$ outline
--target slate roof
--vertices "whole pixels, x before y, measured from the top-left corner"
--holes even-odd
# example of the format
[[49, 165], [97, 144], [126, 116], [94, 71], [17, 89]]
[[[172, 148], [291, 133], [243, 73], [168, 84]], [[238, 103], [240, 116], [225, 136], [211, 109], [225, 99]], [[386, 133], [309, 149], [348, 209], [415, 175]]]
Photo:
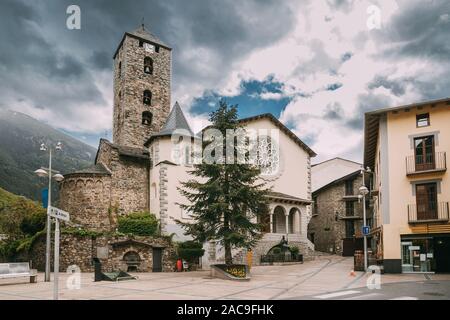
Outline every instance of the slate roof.
[[147, 147], [156, 137], [171, 136], [177, 130], [184, 130], [188, 133], [190, 137], [196, 137], [196, 136], [190, 127], [184, 114], [178, 102], [176, 102], [169, 115], [163, 128], [157, 133], [152, 135], [149, 139], [145, 144]]
[[120, 43], [119, 44], [115, 52], [114, 57], [115, 58], [118, 52], [120, 47], [121, 47], [126, 36], [128, 36], [144, 40], [144, 41], [157, 45], [161, 46], [169, 50], [172, 50], [172, 48], [166, 44], [148, 30], [147, 30], [143, 24], [131, 32], [125, 32]]
[[111, 175], [111, 173], [103, 164], [99, 163], [96, 164], [87, 168], [66, 174], [65, 176], [76, 175], [88, 174], [101, 175]]
[[266, 114], [262, 114], [246, 118], [240, 119], [239, 118], [239, 123], [244, 123], [259, 119], [265, 118], [269, 120], [273, 123], [283, 132], [287, 135], [298, 145], [302, 148], [312, 157], [314, 157], [318, 155], [296, 135], [272, 114], [270, 113], [264, 113]]
[[304, 199], [293, 196], [286, 194], [278, 192], [269, 192], [268, 197], [270, 199], [272, 199], [277, 200], [281, 202], [285, 202], [301, 204], [310, 204], [313, 202], [310, 200]]
[[150, 159], [149, 151], [147, 149], [131, 147], [124, 146], [120, 145], [112, 144], [112, 146], [118, 150], [119, 154], [119, 155], [131, 157], [135, 158], [146, 159], [144, 160]]
[[148, 30], [146, 29], [144, 25], [141, 25], [133, 31], [127, 33], [131, 35], [150, 42], [156, 44], [169, 48], [165, 43], [153, 34]]

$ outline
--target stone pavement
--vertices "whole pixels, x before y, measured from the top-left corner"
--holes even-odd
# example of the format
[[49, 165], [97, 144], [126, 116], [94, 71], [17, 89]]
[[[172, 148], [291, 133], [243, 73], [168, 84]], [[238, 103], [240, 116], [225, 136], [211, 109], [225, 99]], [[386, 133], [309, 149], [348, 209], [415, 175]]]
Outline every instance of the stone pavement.
[[383, 284], [379, 289], [370, 289], [366, 287], [343, 290], [307, 297], [301, 297], [302, 300], [450, 300], [450, 281], [422, 280], [424, 281], [395, 282]]
[[[252, 280], [248, 282], [238, 282], [209, 278], [209, 271], [204, 271], [181, 273], [147, 273], [135, 274], [140, 278], [136, 280], [117, 282], [93, 282], [93, 273], [82, 273], [81, 278], [81, 288], [77, 290], [69, 290], [66, 286], [66, 280], [69, 275], [60, 273], [60, 299], [113, 299], [118, 300], [133, 299], [156, 300], [220, 299], [257, 300], [284, 299], [301, 299], [337, 291], [365, 287], [367, 275], [358, 271], [354, 276], [350, 275], [353, 264], [353, 258], [345, 258], [337, 256], [329, 256], [323, 255], [301, 265], [279, 266], [260, 266], [252, 268]], [[0, 300], [13, 299], [52, 299], [53, 283], [43, 283], [43, 274], [39, 274], [38, 283], [34, 284], [28, 284], [26, 279], [20, 279], [0, 280]], [[389, 283], [422, 281], [427, 278], [435, 280], [450, 280], [450, 275], [382, 275], [382, 283]]]

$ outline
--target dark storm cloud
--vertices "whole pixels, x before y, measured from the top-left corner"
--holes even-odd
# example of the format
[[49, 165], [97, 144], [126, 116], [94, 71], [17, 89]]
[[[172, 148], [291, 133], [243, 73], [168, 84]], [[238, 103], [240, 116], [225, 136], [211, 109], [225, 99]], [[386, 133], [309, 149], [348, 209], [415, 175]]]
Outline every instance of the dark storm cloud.
[[354, 116], [349, 118], [346, 122], [348, 127], [354, 129], [359, 130], [363, 129], [364, 123], [363, 121], [365, 113], [371, 111], [378, 109], [385, 108], [392, 106], [392, 101], [390, 97], [380, 94], [376, 94], [371, 93], [367, 94], [362, 94], [358, 96], [357, 111]]
[[[379, 73], [367, 86], [368, 93], [359, 95], [355, 115], [346, 121], [346, 126], [356, 130], [362, 130], [364, 113], [372, 110], [394, 106], [391, 98], [386, 95], [371, 92], [378, 88], [388, 89], [391, 94], [401, 99], [407, 92], [407, 87], [417, 95], [421, 96], [420, 100], [428, 100], [437, 99], [449, 96], [450, 80], [450, 2], [446, 0], [434, 0], [425, 2], [417, 0], [397, 0], [400, 9], [378, 33], [372, 33], [379, 44], [389, 44], [388, 49], [381, 51], [377, 54], [377, 59], [386, 63], [401, 62], [408, 58], [414, 58], [426, 62], [436, 62], [439, 66], [439, 70], [435, 70], [439, 75], [433, 76], [433, 70], [424, 69], [423, 74], [429, 76], [422, 79], [417, 79], [409, 77], [388, 77]], [[417, 102], [404, 99], [401, 104]], [[337, 6], [345, 6], [341, 1], [335, 1]]]
[[0, 36], [1, 44], [0, 67], [1, 71], [0, 76], [1, 87], [0, 92], [5, 107], [9, 108], [16, 102], [20, 103], [27, 102], [29, 106], [40, 110], [49, 109], [57, 113], [66, 113], [75, 105], [83, 102], [104, 103], [103, 99], [93, 82], [93, 78], [86, 68], [83, 60], [72, 51], [60, 46], [57, 39], [45, 36], [41, 31], [51, 19], [52, 13], [47, 16], [41, 14], [41, 9], [33, 3], [7, 0], [1, 2], [0, 19]]
[[400, 80], [398, 79], [394, 81], [381, 76], [377, 76], [370, 84], [369, 82], [368, 88], [372, 90], [373, 89], [382, 87], [390, 90], [392, 94], [396, 96], [400, 96], [405, 94], [405, 90], [406, 82], [411, 80], [404, 79], [406, 80]]
[[343, 118], [344, 112], [344, 111], [340, 103], [334, 102], [336, 103], [329, 104], [325, 109], [325, 113], [323, 117], [324, 119], [329, 120], [339, 120]]
[[385, 42], [395, 43], [399, 46], [382, 53], [385, 55], [399, 57], [409, 56], [448, 61], [450, 54], [450, 1], [446, 0], [421, 1], [413, 0], [399, 1], [401, 8], [390, 24], [382, 30], [382, 36]]
[[[111, 108], [107, 103], [97, 83], [99, 72], [110, 72], [112, 92], [112, 56], [119, 43], [124, 32], [133, 30], [140, 25], [143, 17], [147, 28], [173, 48], [173, 88], [196, 82], [207, 85], [215, 83], [232, 71], [231, 66], [259, 48], [271, 45], [283, 37], [293, 26], [295, 19], [289, 5], [275, 0], [251, 0], [243, 2], [210, 0], [145, 1], [141, 0], [127, 2], [116, 0], [45, 1], [3, 0], [0, 5], [0, 29], [1, 51], [0, 58], [1, 104], [7, 107], [19, 98], [33, 106], [38, 106], [54, 113], [77, 115], [76, 109], [83, 103]], [[70, 30], [66, 29], [67, 7], [73, 3], [81, 7], [81, 30]], [[215, 59], [202, 61], [201, 48], [206, 48]], [[185, 52], [194, 52], [199, 51], [198, 55], [194, 54], [191, 61], [184, 56]], [[202, 63], [209, 72], [203, 72]]]
[[342, 10], [349, 11], [353, 5], [353, 0], [327, 0], [327, 4], [328, 3], [330, 7], [340, 10]]
[[89, 60], [92, 67], [102, 69], [111, 69], [112, 67], [111, 55], [109, 52], [105, 51], [96, 51], [94, 52], [93, 52], [91, 57]]

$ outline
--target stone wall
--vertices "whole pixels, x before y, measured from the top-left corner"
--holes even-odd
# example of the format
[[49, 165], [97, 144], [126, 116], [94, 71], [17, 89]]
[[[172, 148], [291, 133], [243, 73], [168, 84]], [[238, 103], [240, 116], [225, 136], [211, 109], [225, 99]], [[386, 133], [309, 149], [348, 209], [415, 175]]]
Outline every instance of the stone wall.
[[112, 222], [108, 211], [110, 206], [111, 177], [106, 175], [84, 174], [67, 175], [60, 187], [60, 197], [59, 204], [60, 208], [70, 213], [71, 217], [71, 224], [81, 225], [89, 229], [94, 229], [100, 231], [111, 230], [113, 222]]
[[120, 155], [118, 148], [106, 140], [101, 140], [97, 157], [97, 163], [102, 163], [112, 174], [106, 175], [91, 173], [76, 173], [66, 175], [60, 189], [60, 207], [71, 214], [71, 225], [80, 225], [87, 229], [97, 231], [108, 231], [116, 229], [118, 215], [125, 215], [133, 212], [150, 211], [149, 169], [150, 161], [146, 159], [136, 158]]
[[[158, 52], [148, 53], [144, 48], [139, 46], [140, 40], [134, 37], [126, 36], [122, 46], [117, 55], [114, 62], [114, 104], [113, 137], [114, 143], [134, 147], [142, 147], [151, 134], [159, 132], [166, 120], [170, 110], [171, 68], [171, 50], [161, 47]], [[148, 74], [144, 73], [144, 57], [150, 57], [153, 61], [153, 74]], [[146, 125], [142, 124], [142, 113], [149, 110], [153, 115], [153, 120], [151, 125]], [[150, 106], [143, 104], [143, 91], [150, 90], [152, 94], [152, 102]]]
[[[98, 257], [102, 265], [102, 271], [107, 272], [118, 270], [127, 271], [127, 266], [123, 259], [125, 253], [133, 251], [138, 253], [142, 261], [138, 268], [138, 272], [152, 272], [153, 266], [153, 247], [158, 248], [162, 248], [163, 252], [162, 259], [163, 272], [169, 272], [174, 271], [175, 265], [173, 258], [174, 249], [165, 239], [149, 237], [107, 236], [92, 237], [88, 236], [82, 236], [62, 233], [60, 240], [60, 271], [65, 272], [70, 265], [76, 265], [80, 268], [82, 272], [93, 272], [94, 268], [92, 262], [94, 257]], [[34, 245], [30, 253], [29, 258], [33, 263], [33, 268], [43, 271], [45, 267], [45, 237], [41, 237]], [[53, 261], [53, 243], [52, 245], [52, 260]], [[53, 269], [53, 262], [51, 268]]]
[[[346, 216], [346, 205], [343, 199], [345, 195], [345, 180], [318, 191], [312, 195], [317, 198], [316, 203], [315, 214], [311, 219], [308, 226], [308, 235], [314, 234], [314, 243], [316, 251], [331, 253], [342, 254], [343, 240], [346, 236], [345, 220], [340, 218]], [[353, 178], [353, 184], [354, 194], [357, 194], [359, 188], [362, 184], [362, 177], [359, 175]], [[355, 216], [362, 217], [362, 202], [358, 203], [357, 198], [354, 203]], [[362, 225], [362, 220], [355, 220], [355, 232], [359, 235]]]
[[[262, 255], [266, 255], [269, 251], [271, 249], [275, 246], [280, 244], [280, 241], [275, 241], [261, 240], [252, 250], [252, 257], [253, 265], [260, 265], [260, 260]], [[310, 249], [310, 247], [303, 241], [292, 241], [290, 240], [288, 244], [290, 246], [299, 247], [299, 254], [302, 254], [304, 261], [308, 261], [314, 259], [314, 251]]]
[[121, 215], [139, 211], [149, 211], [149, 167], [150, 161], [142, 159], [142, 160], [129, 157], [120, 156], [117, 150], [114, 150], [112, 154], [111, 169], [112, 173], [111, 194], [111, 205], [114, 211]]

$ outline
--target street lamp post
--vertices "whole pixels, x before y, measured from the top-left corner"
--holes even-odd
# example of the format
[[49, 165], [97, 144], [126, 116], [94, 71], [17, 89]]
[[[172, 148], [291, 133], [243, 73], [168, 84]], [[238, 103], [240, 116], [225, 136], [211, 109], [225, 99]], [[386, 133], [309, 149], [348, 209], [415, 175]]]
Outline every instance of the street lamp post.
[[[61, 182], [64, 178], [62, 175], [57, 172], [56, 174], [52, 176], [52, 148], [47, 148], [46, 144], [41, 144], [40, 149], [42, 151], [49, 151], [49, 165], [48, 169], [44, 168], [39, 169], [34, 172], [40, 177], [44, 177], [48, 176], [48, 189], [47, 210], [46, 233], [46, 251], [45, 274], [45, 281], [48, 282], [50, 281], [50, 263], [51, 229], [51, 220], [49, 212], [51, 205], [51, 192], [52, 178], [56, 180], [57, 182]], [[62, 149], [62, 145], [61, 142], [58, 142], [55, 148], [58, 151]]]
[[[363, 207], [363, 227], [367, 227], [366, 203], [365, 197], [369, 192], [368, 188], [365, 185], [364, 173], [366, 172], [371, 173], [370, 168], [365, 169], [367, 170], [363, 169], [361, 171], [363, 179], [363, 184], [359, 189], [360, 196], [362, 197]], [[364, 246], [364, 270], [367, 271], [368, 267], [368, 259], [367, 238], [367, 234], [365, 233], [363, 234]]]

